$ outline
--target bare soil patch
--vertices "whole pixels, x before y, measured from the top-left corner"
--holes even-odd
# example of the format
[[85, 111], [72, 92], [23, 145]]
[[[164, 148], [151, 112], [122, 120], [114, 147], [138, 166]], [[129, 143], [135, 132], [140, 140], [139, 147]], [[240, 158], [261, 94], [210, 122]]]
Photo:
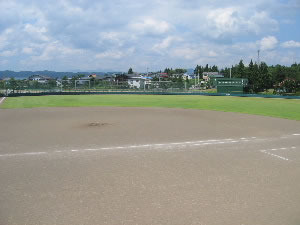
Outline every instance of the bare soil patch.
[[[5, 225], [20, 224], [66, 225], [125, 224], [168, 224], [172, 225], [195, 224], [229, 225], [238, 224], [261, 224], [265, 225], [300, 224], [300, 139], [295, 134], [300, 134], [300, 122], [288, 120], [243, 114], [181, 109], [95, 107], [97, 108], [45, 108], [0, 110], [0, 223]], [[121, 146], [172, 143], [205, 140], [209, 143], [222, 139], [231, 140], [236, 143], [215, 144], [196, 146], [189, 148], [183, 146], [172, 149], [146, 147], [142, 149], [125, 149]], [[121, 149], [94, 151], [93, 148], [110, 147], [121, 147]], [[273, 156], [280, 155], [291, 160], [285, 161]], [[17, 154], [11, 157], [1, 157], [6, 154]], [[261, 153], [262, 148], [273, 155]], [[41, 152], [45, 154], [25, 154]]]

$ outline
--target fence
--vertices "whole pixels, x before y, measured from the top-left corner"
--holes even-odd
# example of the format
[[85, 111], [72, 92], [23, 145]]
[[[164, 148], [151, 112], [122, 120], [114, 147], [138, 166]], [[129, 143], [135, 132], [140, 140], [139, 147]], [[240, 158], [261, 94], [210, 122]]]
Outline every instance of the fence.
[[[33, 96], [56, 95], [105, 95], [109, 94], [114, 95], [122, 94], [139, 95], [188, 95], [211, 96], [225, 96], [246, 97], [250, 97], [271, 98], [294, 99], [300, 99], [300, 96], [292, 96], [274, 95], [252, 94], [239, 94], [217, 93], [209, 93], [204, 90], [186, 90], [182, 89], [162, 90], [143, 90], [145, 91], [137, 90], [131, 90], [127, 89], [121, 90], [94, 90], [88, 89], [86, 90], [68, 90], [58, 91], [48, 90], [22, 91], [6, 93], [2, 93], [2, 96], [12, 97], [25, 96]], [[1, 92], [0, 95], [1, 97]]]

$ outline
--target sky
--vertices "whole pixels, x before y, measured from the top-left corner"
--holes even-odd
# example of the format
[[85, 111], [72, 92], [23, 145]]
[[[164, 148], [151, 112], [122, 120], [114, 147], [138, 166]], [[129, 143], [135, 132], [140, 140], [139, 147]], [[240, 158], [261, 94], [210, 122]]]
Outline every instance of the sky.
[[236, 64], [242, 59], [246, 65], [251, 59], [257, 61], [257, 50], [260, 50], [260, 59], [270, 65], [282, 64], [289, 65], [295, 62], [300, 63], [300, 0], [189, 0], [58, 0], [0, 0], [0, 70], [12, 70], [17, 71], [32, 70], [78, 71], [127, 71], [129, 67], [138, 72], [162, 70], [167, 67], [171, 68], [193, 68], [197, 65], [216, 65], [222, 68]]

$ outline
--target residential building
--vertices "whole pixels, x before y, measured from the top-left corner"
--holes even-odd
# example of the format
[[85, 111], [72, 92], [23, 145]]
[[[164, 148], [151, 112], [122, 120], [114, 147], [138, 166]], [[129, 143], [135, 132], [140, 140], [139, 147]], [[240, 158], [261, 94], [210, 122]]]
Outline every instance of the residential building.
[[141, 88], [145, 88], [146, 83], [147, 84], [150, 84], [152, 78], [150, 77], [129, 77], [127, 81], [129, 85], [130, 88], [137, 88], [137, 89]]
[[224, 77], [223, 75], [218, 73], [219, 72], [204, 72], [202, 73], [204, 81], [209, 82], [211, 78], [224, 78]]
[[51, 80], [55, 80], [53, 78], [41, 75], [33, 75], [27, 78], [29, 79], [27, 80], [32, 81], [38, 81], [36, 82], [41, 83], [43, 84], [47, 83]]
[[195, 79], [195, 75], [194, 74], [184, 73], [183, 76], [184, 79], [187, 80]]

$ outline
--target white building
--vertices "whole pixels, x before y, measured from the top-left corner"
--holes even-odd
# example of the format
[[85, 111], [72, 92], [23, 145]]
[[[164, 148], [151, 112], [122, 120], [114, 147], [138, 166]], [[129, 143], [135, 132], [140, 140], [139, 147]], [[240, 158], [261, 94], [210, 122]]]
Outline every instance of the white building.
[[29, 77], [28, 80], [33, 81], [37, 81], [39, 83], [44, 83], [42, 84], [48, 83], [49, 80], [53, 80], [54, 79], [46, 76], [38, 75], [33, 75]]
[[152, 81], [149, 78], [145, 77], [131, 77], [129, 78], [128, 79], [128, 83], [130, 88], [134, 88], [138, 89], [140, 88], [144, 88], [144, 85], [149, 83], [150, 82]]
[[184, 73], [183, 76], [184, 79], [188, 80], [195, 79], [195, 75], [186, 73]]

